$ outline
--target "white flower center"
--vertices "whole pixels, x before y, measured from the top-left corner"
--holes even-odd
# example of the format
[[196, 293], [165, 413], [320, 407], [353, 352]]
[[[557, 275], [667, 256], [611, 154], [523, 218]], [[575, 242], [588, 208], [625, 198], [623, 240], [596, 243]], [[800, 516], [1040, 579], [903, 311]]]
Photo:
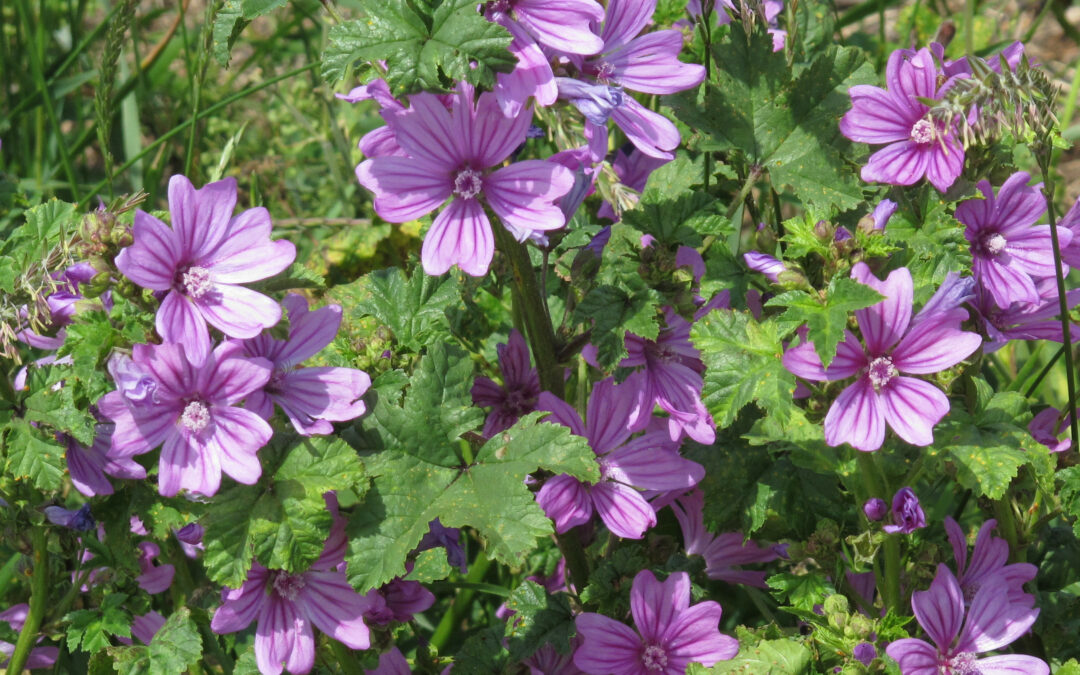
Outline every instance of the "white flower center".
[[1006, 238], [999, 233], [993, 233], [983, 237], [981, 241], [986, 252], [991, 255], [998, 255], [1004, 250], [1007, 244]]
[[204, 296], [213, 289], [213, 280], [211, 274], [207, 269], [196, 266], [191, 266], [184, 271], [181, 275], [180, 283], [183, 293], [192, 299], [198, 299]]
[[969, 675], [981, 673], [977, 663], [977, 659], [975, 654], [971, 652], [963, 652], [948, 660], [948, 662], [940, 666], [939, 671], [942, 675]]
[[663, 647], [654, 644], [646, 646], [641, 655], [641, 662], [644, 668], [649, 671], [662, 671], [667, 668], [668, 658]]
[[875, 359], [870, 363], [868, 370], [868, 376], [875, 390], [879, 390], [888, 383], [891, 379], [897, 375], [897, 371], [890, 358], [882, 356]]
[[283, 598], [290, 601], [295, 600], [300, 590], [306, 586], [306, 582], [303, 575], [296, 575], [290, 574], [284, 571], [279, 571], [273, 580], [272, 584], [274, 591]]
[[912, 126], [910, 138], [917, 143], [922, 144], [930, 143], [934, 138], [934, 129], [932, 123], [926, 119], [921, 119]]
[[611, 79], [615, 71], [614, 65], [605, 61], [595, 65], [595, 76], [598, 81], [606, 85]]
[[482, 177], [481, 173], [471, 168], [465, 168], [458, 172], [454, 179], [454, 186], [453, 193], [457, 196], [463, 199], [472, 199], [482, 192]]
[[209, 409], [203, 402], [196, 400], [188, 403], [181, 414], [180, 421], [181, 425], [194, 433], [198, 433], [207, 428], [211, 420]]

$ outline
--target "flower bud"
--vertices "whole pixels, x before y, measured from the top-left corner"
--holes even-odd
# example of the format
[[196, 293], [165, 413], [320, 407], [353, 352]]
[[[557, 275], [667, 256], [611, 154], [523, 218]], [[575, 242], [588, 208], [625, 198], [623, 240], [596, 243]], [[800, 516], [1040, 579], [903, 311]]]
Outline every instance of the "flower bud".
[[883, 499], [875, 497], [866, 501], [863, 507], [863, 511], [868, 520], [875, 522], [881, 521], [886, 515], [888, 507]]

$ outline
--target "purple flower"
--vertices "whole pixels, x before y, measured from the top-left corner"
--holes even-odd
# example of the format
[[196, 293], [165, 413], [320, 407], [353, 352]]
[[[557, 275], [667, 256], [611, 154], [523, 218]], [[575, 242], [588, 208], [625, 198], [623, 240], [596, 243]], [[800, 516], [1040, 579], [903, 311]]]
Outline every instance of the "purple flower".
[[[971, 245], [973, 274], [981, 285], [989, 291], [998, 307], [1005, 309], [1013, 302], [1040, 302], [1035, 278], [1056, 276], [1049, 225], [1033, 225], [1047, 209], [1039, 189], [1042, 185], [1028, 186], [1029, 174], [1019, 171], [1008, 178], [995, 195], [989, 181], [978, 182], [978, 188], [985, 198], [967, 200], [956, 208], [955, 216], [965, 227], [964, 235]], [[1058, 233], [1061, 246], [1066, 248], [1073, 238], [1070, 230], [1063, 228]]]
[[745, 541], [741, 532], [732, 532], [714, 535], [705, 528], [703, 516], [704, 496], [698, 488], [678, 498], [671, 506], [682, 530], [686, 555], [698, 555], [704, 558], [706, 565], [705, 571], [708, 578], [722, 580], [732, 584], [743, 584], [767, 589], [766, 572], [750, 571], [735, 569], [735, 565], [770, 562], [781, 557], [777, 548], [762, 548], [754, 541]]
[[255, 636], [256, 663], [261, 673], [279, 675], [284, 668], [294, 675], [307, 674], [314, 665], [315, 644], [312, 626], [353, 649], [369, 649], [370, 632], [362, 617], [369, 604], [350, 586], [343, 571], [338, 570], [346, 551], [345, 520], [336, 514], [336, 498], [327, 500], [334, 517], [334, 524], [320, 557], [306, 572], [298, 573], [267, 569], [254, 561], [246, 582], [238, 589], [222, 588], [222, 602], [211, 622], [211, 629], [219, 635], [243, 630], [253, 621], [258, 621]]
[[528, 346], [522, 334], [515, 329], [511, 329], [507, 343], [497, 345], [497, 355], [504, 382], [502, 388], [488, 377], [477, 377], [471, 390], [474, 405], [493, 408], [486, 419], [482, 433], [485, 438], [490, 438], [496, 434], [510, 428], [519, 418], [535, 409], [540, 390], [539, 376], [536, 369], [531, 366]]
[[[55, 332], [55, 336], [42, 335], [27, 327], [16, 334], [17, 338], [33, 347], [48, 350], [57, 350], [63, 345], [66, 338], [66, 326], [71, 323], [76, 309], [76, 303], [84, 299], [78, 286], [90, 282], [98, 272], [89, 262], [79, 262], [61, 272], [52, 274], [56, 290], [47, 296], [46, 305], [49, 310], [48, 325], [43, 328], [47, 332]], [[112, 308], [111, 302], [107, 293], [103, 298], [106, 309]]]
[[864, 665], [869, 666], [872, 661], [877, 656], [877, 652], [873, 644], [868, 642], [861, 642], [853, 650], [852, 654], [854, 658]]
[[[1014, 302], [1006, 309], [1000, 308], [989, 290], [984, 286], [978, 286], [975, 295], [975, 301], [971, 303], [986, 332], [987, 340], [983, 347], [983, 352], [989, 354], [1004, 346], [1011, 340], [1048, 340], [1063, 343], [1063, 331], [1059, 316], [1059, 302], [1056, 292], [1056, 282], [1053, 277], [1036, 280], [1035, 286], [1041, 300], [1037, 302]], [[1066, 301], [1070, 309], [1080, 303], [1080, 288], [1066, 291]], [[1080, 334], [1080, 325], [1072, 323], [1074, 334]]]
[[660, 331], [656, 340], [648, 340], [627, 332], [624, 338], [628, 356], [619, 362], [620, 367], [641, 368], [627, 378], [625, 385], [639, 392], [639, 406], [629, 422], [634, 425], [650, 416], [655, 403], [668, 414], [668, 428], [670, 439], [675, 442], [686, 435], [701, 444], [710, 445], [716, 440], [713, 421], [701, 400], [704, 367], [699, 352], [690, 341], [690, 323], [669, 308], [665, 308], [665, 327]]
[[456, 528], [448, 528], [442, 525], [440, 519], [436, 518], [429, 522], [429, 531], [423, 537], [415, 549], [417, 553], [442, 546], [445, 550], [448, 563], [453, 566], [457, 567], [462, 574], [467, 573], [467, 560], [466, 555], [460, 543], [460, 530]]
[[825, 440], [831, 447], [847, 442], [859, 450], [872, 451], [878, 449], [884, 441], [886, 423], [904, 440], [914, 445], [926, 446], [933, 442], [933, 427], [949, 410], [948, 398], [931, 382], [898, 374], [932, 374], [955, 365], [975, 351], [983, 341], [979, 335], [958, 329], [967, 314], [966, 310], [943, 303], [912, 317], [913, 282], [906, 267], [893, 271], [884, 282], [874, 277], [866, 264], [859, 262], [852, 269], [852, 277], [878, 291], [886, 298], [871, 307], [854, 312], [866, 344], [864, 348], [851, 331], [847, 331], [829, 368], [824, 370], [810, 340], [788, 350], [783, 357], [783, 365], [797, 376], [816, 381], [830, 381], [857, 377], [832, 404], [825, 420]]
[[925, 515], [918, 499], [911, 487], [903, 487], [894, 496], [891, 508], [893, 524], [884, 526], [883, 531], [890, 533], [896, 533], [909, 534], [918, 529], [926, 527]]
[[155, 594], [163, 592], [171, 586], [175, 573], [175, 567], [170, 564], [154, 565], [153, 561], [161, 554], [160, 548], [156, 543], [143, 541], [137, 545], [140, 550], [138, 562], [141, 574], [135, 579], [141, 589], [150, 594]]
[[146, 477], [145, 469], [130, 457], [115, 457], [110, 453], [113, 424], [102, 423], [95, 426], [96, 435], [91, 447], [84, 447], [72, 438], [65, 436], [67, 450], [66, 455], [67, 465], [73, 486], [81, 493], [88, 497], [113, 494], [113, 488], [106, 475], [127, 479], [142, 479]]
[[594, 54], [603, 47], [603, 42], [590, 29], [591, 22], [600, 22], [604, 17], [604, 9], [594, 0], [496, 0], [485, 5], [485, 17], [505, 26], [509, 23], [515, 23], [521, 26], [540, 43], [558, 51], [570, 54]]
[[399, 649], [395, 646], [380, 655], [378, 665], [374, 670], [365, 670], [365, 675], [411, 675], [412, 671], [406, 659]]
[[1027, 608], [1034, 607], [1034, 597], [1024, 591], [1023, 585], [1035, 577], [1038, 570], [1034, 565], [1027, 563], [1008, 564], [1009, 547], [1007, 541], [992, 536], [991, 532], [996, 526], [996, 519], [986, 520], [980, 528], [969, 560], [967, 554], [967, 541], [963, 531], [953, 518], [945, 517], [946, 532], [954, 554], [957, 571], [957, 581], [962, 591], [966, 603], [970, 604], [981, 587], [991, 581], [1000, 582], [1010, 604], [1021, 605]]
[[638, 395], [625, 386], [617, 387], [610, 377], [595, 384], [588, 404], [588, 427], [584, 424], [576, 411], [565, 402], [546, 392], [540, 394], [538, 409], [552, 412], [549, 420], [569, 427], [574, 434], [587, 438], [600, 466], [601, 480], [594, 484], [584, 483], [564, 473], [548, 479], [535, 497], [547, 515], [555, 521], [556, 532], [562, 533], [589, 521], [596, 509], [605, 525], [617, 536], [638, 539], [657, 522], [654, 509], [637, 488], [656, 490], [687, 489], [697, 484], [705, 474], [702, 466], [679, 456], [675, 445], [663, 431], [650, 431], [634, 439], [629, 438], [635, 430], [629, 423], [638, 406]]
[[840, 123], [840, 130], [849, 139], [870, 144], [888, 144], [872, 155], [860, 174], [866, 182], [882, 182], [895, 185], [912, 185], [925, 176], [941, 192], [947, 190], [961, 173], [964, 162], [964, 148], [957, 140], [954, 133], [927, 115], [929, 107], [918, 98], [937, 99], [939, 95], [937, 67], [929, 49], [924, 48], [913, 53], [909, 50], [895, 50], [888, 60], [886, 75], [887, 89], [866, 85], [851, 86], [852, 109], [846, 113]]
[[284, 412], [300, 435], [325, 435], [333, 432], [332, 422], [351, 420], [363, 414], [367, 408], [361, 398], [371, 385], [370, 377], [362, 370], [340, 367], [319, 367], [295, 368], [299, 363], [315, 355], [333, 340], [340, 326], [342, 309], [339, 305], [331, 305], [309, 312], [306, 298], [296, 294], [288, 294], [283, 302], [288, 314], [290, 327], [288, 341], [276, 340], [266, 333], [242, 342], [243, 352], [249, 357], [263, 357], [271, 362], [274, 370], [266, 384], [249, 394], [244, 406], [265, 419], [271, 418], [275, 402]]
[[[30, 670], [53, 667], [59, 655], [59, 647], [35, 647], [31, 650], [25, 665], [26, 669]], [[15, 632], [21, 632], [29, 612], [29, 605], [24, 603], [14, 605], [0, 613], [0, 620], [8, 624]], [[5, 668], [14, 651], [16, 645], [4, 641], [0, 641], [0, 668]]]
[[219, 489], [222, 471], [243, 484], [254, 484], [262, 473], [256, 453], [270, 440], [272, 428], [257, 414], [234, 405], [246, 396], [266, 384], [271, 374], [271, 363], [264, 358], [246, 359], [238, 356], [239, 343], [221, 345], [210, 354], [201, 366], [189, 361], [180, 344], [136, 345], [130, 366], [145, 374], [136, 380], [135, 399], [127, 395], [131, 380], [118, 382], [119, 389], [102, 397], [98, 404], [101, 413], [115, 423], [110, 453], [127, 458], [163, 446], [159, 462], [159, 492], [165, 496], [174, 496], [182, 489], [208, 496], [214, 495]]
[[584, 643], [574, 652], [574, 664], [584, 672], [594, 675], [647, 675], [657, 672], [669, 674], [683, 673], [691, 662], [707, 666], [734, 657], [738, 651], [738, 643], [734, 638], [721, 634], [718, 628], [722, 610], [718, 603], [709, 600], [690, 607], [690, 580], [687, 572], [676, 572], [660, 583], [651, 571], [643, 570], [635, 576], [630, 595], [631, 612], [637, 631], [611, 618], [596, 613], [582, 613], [576, 619], [577, 630]]
[[90, 504], [86, 503], [76, 510], [69, 510], [59, 506], [49, 506], [44, 509], [45, 516], [51, 523], [77, 531], [88, 531], [96, 528], [96, 522], [90, 510]]
[[928, 591], [917, 591], [912, 594], [912, 607], [917, 620], [934, 644], [913, 638], [899, 639], [888, 645], [885, 652], [897, 662], [903, 675], [960, 675], [965, 673], [1047, 675], [1050, 671], [1046, 663], [1035, 657], [1020, 655], [1003, 655], [977, 659], [977, 654], [999, 649], [1013, 642], [1026, 632], [1037, 618], [1039, 610], [1010, 604], [1004, 591], [1001, 577], [991, 577], [975, 595], [964, 622], [965, 608], [964, 597], [958, 582], [946, 565], [940, 564], [935, 578]]
[[744, 261], [749, 269], [761, 273], [773, 283], [778, 283], [778, 275], [786, 270], [786, 265], [781, 261], [772, 256], [756, 251], [751, 251], [744, 254]]
[[569, 654], [560, 654], [551, 643], [546, 643], [523, 663], [529, 668], [530, 675], [585, 675], [583, 671], [576, 666], [573, 661], [574, 654], [580, 646], [582, 640], [576, 636], [571, 643], [571, 649]]
[[[412, 620], [413, 616], [428, 609], [434, 604], [435, 596], [419, 582], [396, 578], [381, 587], [369, 591], [364, 597], [367, 606], [364, 612], [364, 617], [367, 622], [380, 626], [385, 626], [392, 622], [404, 623]], [[406, 565], [411, 572], [412, 562]]]
[[888, 507], [883, 499], [874, 497], [866, 501], [863, 506], [863, 511], [868, 520], [875, 522], [883, 520], [888, 511]]
[[482, 93], [474, 105], [473, 89], [462, 83], [453, 99], [450, 111], [434, 94], [419, 93], [412, 96], [407, 110], [383, 110], [383, 116], [407, 156], [386, 156], [365, 160], [355, 169], [360, 183], [375, 194], [375, 210], [388, 222], [407, 222], [439, 208], [450, 197], [452, 201], [434, 220], [424, 239], [421, 256], [425, 273], [439, 276], [455, 264], [473, 277], [486, 274], [494, 252], [494, 236], [480, 196], [520, 242], [533, 233], [564, 227], [565, 218], [554, 201], [574, 187], [573, 173], [556, 163], [537, 160], [521, 161], [488, 173], [489, 168], [500, 166], [525, 139], [531, 118], [527, 111], [513, 119], [502, 114], [493, 93]]
[[131, 630], [132, 636], [139, 640], [145, 644], [150, 644], [154, 636], [166, 622], [166, 618], [156, 611], [152, 610], [145, 614], [136, 616], [132, 623]]
[[1067, 436], [1063, 439], [1059, 438], [1061, 434], [1069, 431], [1071, 426], [1071, 416], [1064, 415], [1058, 409], [1049, 407], [1036, 414], [1029, 424], [1028, 428], [1029, 432], [1035, 440], [1049, 448], [1051, 452], [1063, 452], [1071, 448], [1071, 437]]
[[871, 217], [873, 221], [874, 230], [884, 230], [888, 221], [898, 208], [898, 204], [890, 199], [882, 199], [872, 212]]
[[174, 530], [174, 534], [178, 541], [186, 557], [193, 559], [197, 557], [200, 551], [204, 550], [204, 545], [202, 540], [204, 535], [204, 528], [195, 521], [184, 526], [178, 530]]
[[239, 285], [274, 276], [290, 265], [296, 256], [292, 242], [270, 240], [271, 220], [266, 208], [256, 207], [232, 218], [237, 199], [236, 180], [230, 177], [195, 190], [187, 177], [177, 175], [170, 179], [168, 191], [172, 228], [142, 210], [136, 210], [134, 225], [134, 244], [122, 250], [115, 260], [116, 267], [137, 285], [165, 294], [156, 316], [155, 326], [164, 341], [183, 344], [193, 364], [201, 365], [209, 353], [211, 344], [207, 322], [232, 338], [251, 338], [280, 321], [281, 311], [274, 299]]

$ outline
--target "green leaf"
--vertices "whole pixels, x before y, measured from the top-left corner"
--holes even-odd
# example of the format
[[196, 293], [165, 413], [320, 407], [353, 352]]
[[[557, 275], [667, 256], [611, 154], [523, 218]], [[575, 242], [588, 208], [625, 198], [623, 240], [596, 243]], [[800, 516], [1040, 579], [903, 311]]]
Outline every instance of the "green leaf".
[[1074, 534], [1080, 538], [1080, 466], [1073, 466], [1058, 471], [1056, 477], [1061, 483], [1059, 494], [1063, 511], [1074, 518], [1072, 525]]
[[[592, 483], [600, 478], [595, 457], [584, 438], [572, 435], [565, 426], [536, 422], [543, 413], [532, 413], [485, 443], [476, 454], [475, 463], [465, 467], [448, 465], [449, 452], [403, 445], [391, 436], [386, 450], [370, 458], [369, 469], [374, 478], [363, 507], [354, 511], [350, 523], [349, 582], [364, 591], [405, 573], [405, 559], [428, 530], [430, 521], [439, 518], [446, 527], [473, 527], [487, 542], [487, 553], [507, 565], [520, 565], [539, 537], [551, 534], [551, 524], [523, 482], [528, 474], [542, 468], [557, 474], [566, 473]], [[377, 418], [384, 401], [380, 400], [374, 414]], [[449, 362], [440, 367], [450, 370], [456, 365]]]
[[916, 304], [927, 299], [951, 271], [962, 272], [969, 270], [971, 265], [970, 246], [963, 234], [964, 227], [950, 214], [949, 203], [935, 189], [928, 188], [915, 192], [911, 200], [901, 200], [899, 208], [890, 219], [884, 233], [886, 240], [900, 249], [891, 256], [896, 265], [907, 267], [912, 274]]
[[448, 562], [446, 549], [441, 546], [420, 552], [415, 559], [413, 569], [404, 579], [416, 581], [423, 583], [441, 580], [447, 578], [454, 568]]
[[331, 515], [326, 509], [323, 494], [328, 491], [350, 489], [363, 478], [363, 468], [354, 450], [341, 440], [329, 437], [280, 439], [260, 451], [266, 473], [256, 486], [236, 485], [220, 492], [206, 510], [205, 560], [208, 576], [216, 582], [235, 588], [245, 581], [253, 556], [267, 568], [299, 572], [307, 568], [320, 555], [331, 526]]
[[13, 294], [16, 290], [15, 279], [32, 266], [40, 266], [48, 253], [63, 242], [69, 241], [76, 231], [80, 220], [75, 214], [75, 205], [53, 199], [25, 211], [26, 222], [14, 230], [0, 245], [0, 261], [4, 261], [0, 269], [7, 269], [0, 274], [0, 291]]
[[335, 83], [343, 78], [349, 66], [358, 60], [369, 62], [386, 60], [388, 69], [384, 77], [394, 91], [403, 93], [446, 90], [453, 80], [465, 80], [474, 85], [492, 87], [496, 72], [509, 72], [516, 64], [516, 58], [507, 50], [512, 38], [506, 29], [483, 18], [473, 0], [445, 0], [428, 16], [419, 4], [411, 4], [404, 0], [362, 0], [366, 17], [332, 26], [329, 36], [330, 42], [323, 54], [322, 75], [328, 82]]
[[510, 659], [508, 650], [503, 646], [503, 630], [501, 626], [492, 626], [474, 634], [468, 638], [454, 656], [453, 671], [456, 675], [502, 675], [505, 671]]
[[787, 603], [798, 609], [812, 611], [815, 604], [821, 604], [828, 595], [836, 594], [836, 590], [828, 580], [821, 574], [817, 572], [808, 572], [801, 575], [786, 573], [777, 574], [767, 578], [766, 582], [772, 590], [770, 592], [778, 601]]
[[285, 6], [289, 0], [241, 0], [241, 4], [244, 18], [249, 20], [261, 16], [265, 15], [278, 8]]
[[701, 182], [703, 173], [701, 165], [681, 156], [652, 172], [636, 207], [624, 213], [622, 222], [632, 226], [643, 234], [650, 234], [665, 246], [678, 244], [696, 247], [700, 245], [702, 235], [727, 236], [733, 228], [717, 200], [706, 192], [691, 190], [692, 186]]
[[25, 400], [25, 419], [29, 421], [40, 422], [50, 425], [53, 429], [70, 435], [83, 445], [88, 446], [93, 442], [95, 425], [95, 419], [86, 408], [77, 404], [74, 400], [74, 386], [62, 386], [55, 390], [52, 386], [37, 390]]
[[225, 0], [215, 16], [212, 29], [213, 49], [214, 56], [220, 65], [224, 66], [228, 65], [233, 44], [249, 21], [245, 19], [241, 0]]
[[838, 121], [850, 107], [848, 91], [852, 85], [875, 83], [878, 77], [860, 49], [832, 46], [793, 79], [783, 52], [773, 53], [771, 37], [760, 29], [748, 38], [738, 22], [731, 24], [730, 36], [713, 47], [715, 62], [725, 66], [716, 72], [716, 82], [706, 82], [704, 100], [699, 102], [695, 93], [687, 92], [668, 99], [678, 117], [691, 126], [712, 135], [712, 149], [744, 151], [749, 162], [768, 170], [775, 186], [789, 185], [798, 198], [818, 210], [847, 210], [863, 202], [862, 185], [851, 164], [841, 154], [851, 145], [840, 135]]
[[1053, 675], [1080, 675], [1080, 663], [1074, 658], [1064, 663], [1053, 671]]
[[67, 614], [64, 619], [68, 624], [66, 634], [68, 649], [73, 651], [81, 649], [91, 654], [110, 644], [109, 636], [114, 635], [130, 638], [132, 617], [121, 605], [129, 596], [121, 593], [113, 593], [106, 596], [101, 606], [95, 609], [79, 610]]
[[807, 323], [809, 331], [808, 336], [824, 366], [828, 367], [836, 354], [838, 342], [842, 342], [850, 313], [877, 303], [884, 299], [882, 295], [870, 287], [846, 277], [834, 277], [830, 283], [827, 294], [823, 303], [804, 291], [789, 291], [768, 301], [765, 306], [780, 306], [788, 307], [782, 318], [798, 325]]
[[444, 341], [449, 335], [449, 323], [446, 316], [446, 310], [461, 303], [459, 284], [453, 276], [433, 277], [418, 271], [409, 279], [400, 268], [389, 268], [370, 273], [351, 285], [334, 287], [330, 297], [346, 307], [355, 307], [356, 316], [372, 316], [389, 329], [395, 339], [411, 351], [418, 352], [427, 345]]
[[791, 395], [796, 386], [795, 377], [782, 366], [781, 359], [783, 351], [779, 329], [775, 321], [756, 322], [748, 313], [729, 310], [715, 310], [695, 323], [691, 331], [692, 342], [701, 352], [706, 369], [702, 399], [719, 429], [731, 425], [744, 405], [754, 401], [771, 414], [781, 419], [788, 417], [793, 407]]
[[189, 608], [180, 608], [175, 610], [154, 636], [149, 646], [110, 647], [107, 652], [114, 660], [114, 669], [122, 675], [179, 675], [185, 672], [202, 658], [203, 654], [202, 642]]
[[810, 675], [814, 672], [811, 666], [811, 653], [803, 644], [792, 639], [766, 640], [753, 644], [741, 643], [739, 652], [733, 659], [719, 662], [711, 668], [693, 664], [687, 669], [687, 675], [724, 674], [757, 675]]
[[957, 478], [961, 485], [974, 491], [976, 495], [996, 499], [1002, 497], [1021, 466], [1029, 462], [1025, 446], [1034, 443], [1026, 429], [1014, 423], [1025, 404], [1022, 396], [1014, 392], [1002, 392], [994, 395], [984, 410], [974, 417], [955, 405], [944, 422], [934, 430], [935, 444], [928, 454], [934, 456], [944, 448], [945, 456], [957, 465]]
[[7, 465], [4, 474], [16, 480], [27, 480], [40, 490], [46, 491], [61, 489], [65, 468], [64, 461], [66, 449], [50, 436], [45, 436], [41, 430], [35, 428], [20, 418], [11, 419], [6, 438]]
[[566, 654], [571, 650], [570, 640], [576, 633], [573, 613], [565, 594], [550, 595], [540, 584], [527, 580], [512, 592], [506, 603], [507, 608], [515, 613], [506, 623], [505, 635], [512, 660], [519, 661], [529, 658], [544, 644], [552, 644], [559, 653]]
[[275, 276], [260, 282], [249, 285], [254, 289], [267, 293], [271, 293], [288, 290], [305, 289], [320, 289], [325, 288], [325, 280], [322, 275], [298, 263], [293, 263], [285, 270]]

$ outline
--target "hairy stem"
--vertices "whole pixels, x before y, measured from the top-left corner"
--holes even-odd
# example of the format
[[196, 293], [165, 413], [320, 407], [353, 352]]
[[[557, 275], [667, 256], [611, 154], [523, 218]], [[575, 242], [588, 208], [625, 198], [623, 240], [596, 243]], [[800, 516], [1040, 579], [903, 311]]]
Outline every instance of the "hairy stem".
[[[900, 600], [900, 586], [899, 579], [901, 562], [900, 558], [899, 541], [896, 536], [887, 535], [883, 544], [884, 558], [884, 569], [879, 582], [879, 591], [884, 599], [886, 608], [891, 608], [898, 613], [901, 613]], [[879, 496], [883, 499], [885, 494], [881, 486], [875, 453], [859, 452], [857, 460], [862, 478], [869, 497]]]
[[47, 546], [47, 535], [45, 527], [33, 527], [31, 535], [33, 551], [33, 570], [31, 582], [31, 594], [28, 613], [11, 658], [6, 668], [7, 673], [22, 673], [38, 635], [38, 632], [45, 614], [49, 595], [49, 566]]

